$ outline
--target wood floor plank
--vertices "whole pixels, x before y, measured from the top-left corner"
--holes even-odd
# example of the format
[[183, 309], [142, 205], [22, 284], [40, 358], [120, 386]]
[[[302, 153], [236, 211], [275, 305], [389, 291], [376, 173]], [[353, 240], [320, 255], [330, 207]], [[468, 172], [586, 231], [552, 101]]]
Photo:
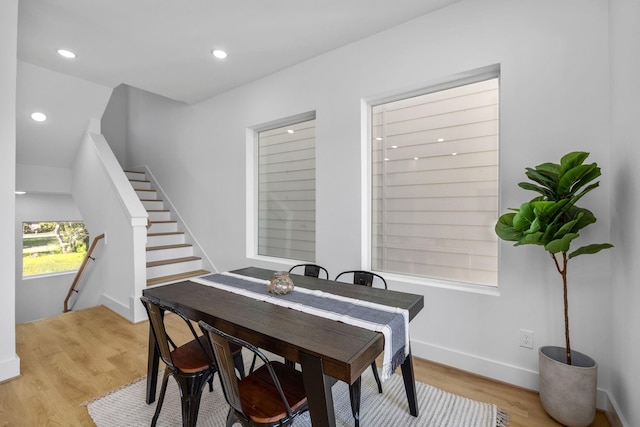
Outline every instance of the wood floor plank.
[[[83, 403], [146, 375], [148, 322], [133, 324], [105, 307], [101, 306], [84, 310], [68, 312], [52, 318], [16, 325], [17, 352], [21, 359], [21, 377], [0, 384], [0, 426], [80, 426], [85, 427], [93, 424]], [[493, 403], [511, 415], [510, 427], [559, 426], [542, 409], [537, 393], [508, 385], [416, 358], [414, 364], [416, 379], [447, 391], [478, 400]], [[592, 427], [609, 427], [605, 414], [599, 413]], [[168, 316], [167, 321], [170, 328], [179, 326], [180, 320]], [[187, 335], [178, 338], [183, 341], [188, 339]]]

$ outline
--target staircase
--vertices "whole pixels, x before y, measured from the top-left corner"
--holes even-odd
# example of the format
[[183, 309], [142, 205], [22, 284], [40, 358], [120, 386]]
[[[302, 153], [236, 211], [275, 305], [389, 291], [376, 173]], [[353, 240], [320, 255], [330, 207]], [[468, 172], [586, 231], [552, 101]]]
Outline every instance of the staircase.
[[202, 268], [202, 259], [194, 255], [193, 245], [186, 243], [185, 233], [178, 230], [178, 222], [173, 219], [171, 210], [166, 209], [164, 201], [158, 198], [158, 192], [152, 188], [152, 182], [147, 180], [144, 172], [132, 171], [124, 171], [149, 215], [149, 223], [147, 231], [146, 260], [147, 286], [173, 282], [211, 273]]

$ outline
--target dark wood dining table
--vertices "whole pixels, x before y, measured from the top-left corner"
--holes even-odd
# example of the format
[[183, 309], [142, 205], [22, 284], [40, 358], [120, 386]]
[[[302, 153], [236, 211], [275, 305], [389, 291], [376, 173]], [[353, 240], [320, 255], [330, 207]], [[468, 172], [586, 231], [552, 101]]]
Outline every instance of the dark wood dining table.
[[[383, 334], [250, 298], [191, 281], [184, 281], [143, 290], [143, 295], [151, 300], [175, 308], [194, 321], [202, 320], [221, 330], [301, 365], [312, 423], [314, 427], [335, 427], [335, 417], [331, 387], [338, 379], [351, 385], [359, 383], [360, 376], [383, 351], [384, 341]], [[294, 285], [408, 310], [410, 320], [414, 318], [424, 306], [423, 296], [414, 294], [347, 284], [305, 276], [291, 275]], [[159, 358], [152, 333], [150, 331], [146, 403], [155, 401]], [[401, 366], [410, 413], [417, 417], [418, 411], [411, 351]], [[272, 278], [274, 271], [249, 266], [232, 272], [250, 277], [268, 280]]]

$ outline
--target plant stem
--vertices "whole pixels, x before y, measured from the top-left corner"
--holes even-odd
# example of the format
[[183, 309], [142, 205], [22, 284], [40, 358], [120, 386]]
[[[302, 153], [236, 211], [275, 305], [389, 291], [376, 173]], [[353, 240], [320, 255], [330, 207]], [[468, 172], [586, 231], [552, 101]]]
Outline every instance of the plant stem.
[[565, 335], [565, 347], [567, 364], [572, 366], [571, 353], [570, 340], [569, 327], [568, 298], [567, 275], [567, 263], [568, 261], [566, 252], [562, 252], [562, 266], [558, 263], [558, 259], [556, 258], [555, 254], [551, 254], [555, 264], [558, 271], [561, 275], [563, 283], [564, 309]]

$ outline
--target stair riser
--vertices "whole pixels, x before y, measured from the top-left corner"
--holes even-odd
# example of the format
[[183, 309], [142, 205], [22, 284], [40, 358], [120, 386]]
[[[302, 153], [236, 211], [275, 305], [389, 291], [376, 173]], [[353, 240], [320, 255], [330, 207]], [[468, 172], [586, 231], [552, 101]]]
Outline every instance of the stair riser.
[[165, 249], [149, 251], [146, 252], [146, 258], [147, 262], [159, 261], [178, 258], [188, 257], [193, 255], [193, 246], [184, 247]]
[[151, 189], [151, 183], [147, 181], [142, 182], [140, 181], [130, 181], [131, 184], [135, 191], [136, 190], [147, 190]]
[[133, 172], [127, 171], [125, 173], [128, 179], [133, 180], [145, 180], [145, 173], [143, 172]]
[[150, 267], [146, 268], [147, 274], [147, 279], [152, 279], [158, 277], [171, 275], [176, 274], [184, 273], [190, 271], [201, 269], [202, 264], [201, 260], [197, 260], [193, 261], [190, 261], [172, 264]]
[[152, 223], [151, 227], [148, 229], [148, 233], [157, 233], [174, 232], [178, 231], [176, 222], [171, 222], [169, 223]]
[[164, 209], [164, 203], [161, 201], [142, 201], [143, 207], [147, 210], [160, 210]]
[[169, 211], [163, 211], [161, 212], [148, 212], [150, 221], [167, 221], [171, 220], [171, 212]]
[[153, 190], [136, 190], [136, 193], [141, 200], [154, 200], [158, 198], [158, 194], [157, 191]]
[[180, 244], [185, 243], [185, 238], [184, 234], [171, 234], [173, 235], [152, 236], [148, 236], [146, 246], [148, 247], [159, 246]]

